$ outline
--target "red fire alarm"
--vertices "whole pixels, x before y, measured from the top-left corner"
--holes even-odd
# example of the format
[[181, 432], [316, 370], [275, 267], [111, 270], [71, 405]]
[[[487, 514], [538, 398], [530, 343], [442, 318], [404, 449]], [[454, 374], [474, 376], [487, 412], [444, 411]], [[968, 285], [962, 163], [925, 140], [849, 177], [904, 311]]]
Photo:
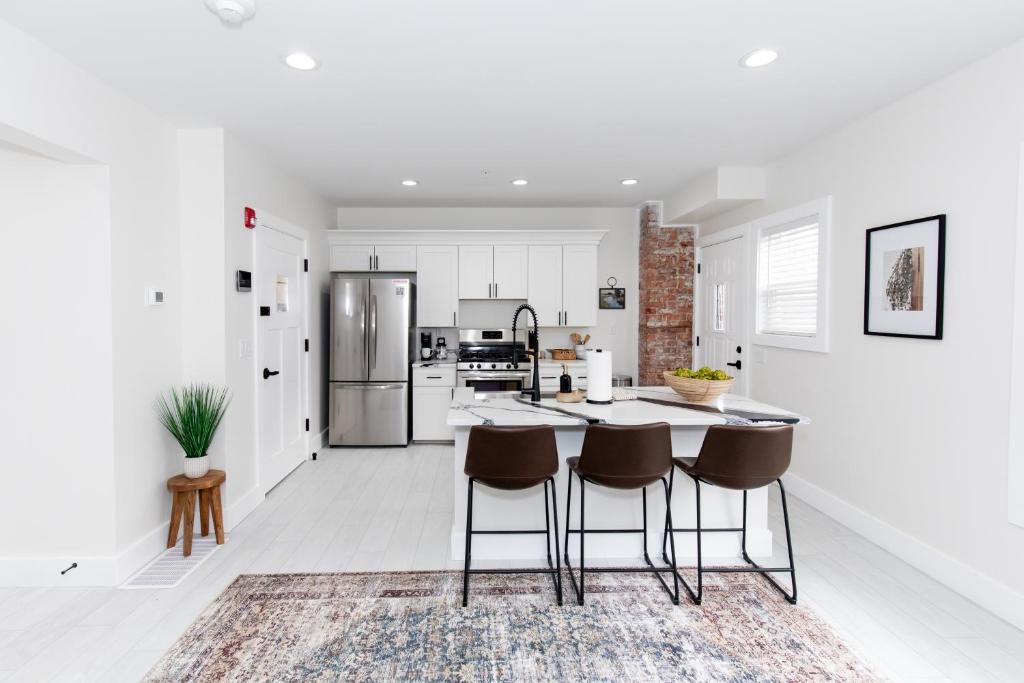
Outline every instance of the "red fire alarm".
[[256, 224], [256, 215], [255, 210], [249, 207], [244, 207], [244, 227], [250, 229], [255, 228]]

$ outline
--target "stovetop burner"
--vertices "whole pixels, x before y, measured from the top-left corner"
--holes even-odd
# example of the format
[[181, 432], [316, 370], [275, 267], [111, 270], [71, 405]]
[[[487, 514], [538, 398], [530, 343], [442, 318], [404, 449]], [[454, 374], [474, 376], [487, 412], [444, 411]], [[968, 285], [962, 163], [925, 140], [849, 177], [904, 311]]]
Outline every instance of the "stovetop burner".
[[[460, 342], [457, 369], [464, 370], [508, 371], [512, 369], [513, 353], [512, 332], [506, 329], [482, 330], [460, 329]], [[518, 351], [523, 360], [526, 347], [525, 335], [520, 335], [514, 346]]]

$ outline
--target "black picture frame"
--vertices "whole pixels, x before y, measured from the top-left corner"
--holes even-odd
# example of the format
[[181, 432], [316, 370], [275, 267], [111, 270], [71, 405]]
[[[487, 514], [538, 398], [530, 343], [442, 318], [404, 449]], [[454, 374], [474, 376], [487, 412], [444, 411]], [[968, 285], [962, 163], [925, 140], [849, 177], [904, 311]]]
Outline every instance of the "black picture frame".
[[609, 287], [599, 288], [599, 292], [598, 299], [599, 309], [614, 310], [624, 310], [626, 307], [625, 288]]
[[[945, 251], [946, 243], [946, 213], [930, 216], [867, 229], [865, 239], [864, 303], [863, 318], [863, 331], [864, 335], [917, 339], [941, 340], [943, 336]], [[872, 261], [871, 263], [872, 245], [872, 238], [881, 231], [896, 229], [927, 222], [937, 222], [936, 231], [936, 245], [937, 251], [934, 334], [919, 334], [872, 330], [870, 316]]]

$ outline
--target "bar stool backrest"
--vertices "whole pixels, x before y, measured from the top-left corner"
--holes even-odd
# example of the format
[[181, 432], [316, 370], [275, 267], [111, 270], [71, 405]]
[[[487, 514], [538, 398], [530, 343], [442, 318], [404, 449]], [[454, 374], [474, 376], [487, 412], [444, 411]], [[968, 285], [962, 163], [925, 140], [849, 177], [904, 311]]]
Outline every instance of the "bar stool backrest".
[[612, 425], [594, 424], [587, 427], [577, 471], [586, 478], [609, 487], [627, 489], [640, 488], [656, 482], [670, 472], [672, 465], [671, 431], [668, 423], [655, 423], [643, 425]]
[[494, 488], [515, 490], [532, 487], [555, 475], [558, 469], [558, 457], [554, 429], [550, 426], [473, 426], [469, 434], [464, 471], [466, 475]]
[[739, 490], [748, 490], [762, 487], [779, 479], [790, 465], [792, 449], [793, 429], [792, 425], [772, 426], [737, 426], [716, 425], [709, 427], [696, 462], [689, 473], [713, 485]]

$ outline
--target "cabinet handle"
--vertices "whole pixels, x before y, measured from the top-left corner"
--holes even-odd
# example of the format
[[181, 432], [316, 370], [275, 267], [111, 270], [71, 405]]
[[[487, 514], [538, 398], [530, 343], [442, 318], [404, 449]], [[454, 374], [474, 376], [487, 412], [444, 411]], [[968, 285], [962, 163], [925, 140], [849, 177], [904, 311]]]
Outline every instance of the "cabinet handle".
[[453, 311], [453, 327], [457, 327], [457, 312]]
[[454, 398], [454, 388], [451, 388], [451, 395], [452, 401]]
[[564, 325], [568, 326], [567, 316], [567, 312], [563, 312], [563, 317]]
[[561, 326], [562, 322], [562, 313], [560, 310], [558, 313], [558, 325]]
[[498, 283], [495, 282], [494, 285], [494, 298], [498, 298]]
[[491, 292], [492, 290], [492, 285], [490, 282], [488, 285], [488, 298], [492, 298]]
[[369, 270], [373, 271], [373, 256], [371, 253], [369, 256]]
[[427, 376], [427, 379], [443, 379], [443, 377], [441, 376]]
[[374, 260], [374, 266], [375, 270], [379, 270], [379, 256], [375, 255]]

